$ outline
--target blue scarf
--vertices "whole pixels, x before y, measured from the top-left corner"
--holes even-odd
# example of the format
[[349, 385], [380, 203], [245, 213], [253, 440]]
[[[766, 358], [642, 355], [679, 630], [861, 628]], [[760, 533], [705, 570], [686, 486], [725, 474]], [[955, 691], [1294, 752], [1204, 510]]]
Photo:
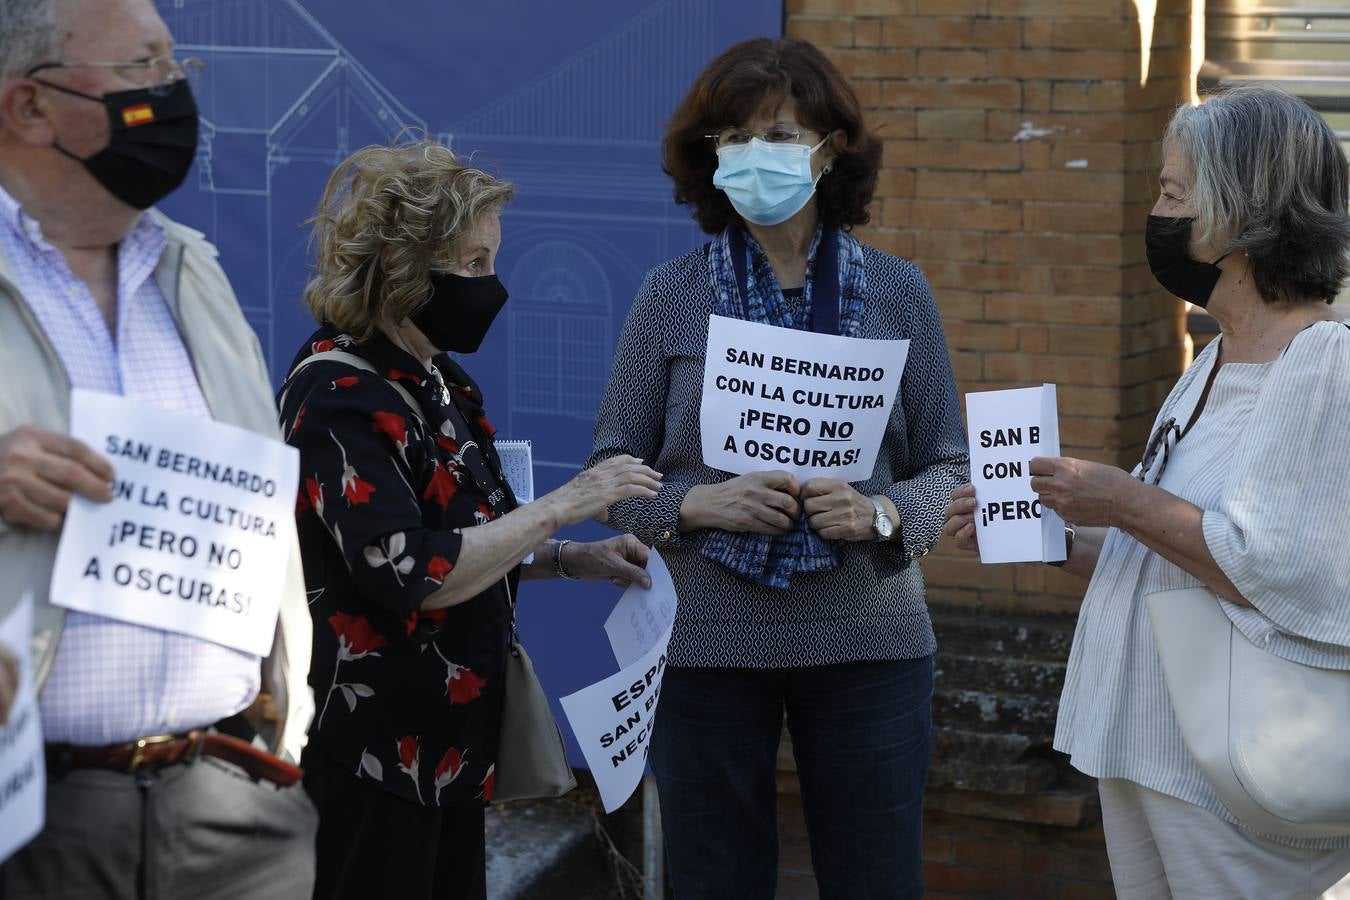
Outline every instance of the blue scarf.
[[[744, 269], [748, 283], [737, 289], [736, 267], [732, 259], [733, 239], [729, 228], [709, 244], [708, 259], [715, 300], [713, 310], [717, 315], [801, 330], [811, 328], [813, 287], [816, 258], [823, 241], [828, 241], [825, 251], [836, 251], [839, 280], [839, 334], [856, 338], [861, 329], [866, 289], [862, 245], [849, 234], [835, 228], [818, 226], [808, 253], [803, 301], [799, 309], [785, 299], [764, 251], [747, 231], [740, 231], [747, 257]], [[794, 574], [829, 571], [839, 567], [838, 551], [808, 527], [804, 514], [787, 534], [779, 536], [709, 530], [698, 549], [702, 556], [722, 565], [746, 579], [772, 588], [787, 589]]]

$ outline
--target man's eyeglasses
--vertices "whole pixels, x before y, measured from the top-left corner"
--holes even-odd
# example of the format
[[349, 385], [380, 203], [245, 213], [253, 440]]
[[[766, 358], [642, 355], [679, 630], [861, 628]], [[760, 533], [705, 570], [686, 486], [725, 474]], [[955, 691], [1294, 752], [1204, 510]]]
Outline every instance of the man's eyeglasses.
[[194, 80], [205, 66], [205, 61], [192, 57], [178, 59], [170, 53], [154, 58], [128, 62], [107, 62], [95, 61], [53, 62], [41, 64], [30, 69], [25, 75], [31, 77], [40, 72], [53, 69], [88, 68], [99, 68], [112, 69], [122, 78], [140, 88], [148, 90], [155, 95], [167, 95], [175, 83], [183, 79]]
[[766, 143], [777, 144], [796, 143], [805, 131], [784, 125], [776, 125], [764, 131], [754, 132], [735, 126], [729, 126], [712, 133], [705, 134], [704, 137], [713, 141], [719, 149], [724, 147], [746, 145], [753, 138], [758, 138]]
[[[1168, 463], [1171, 450], [1181, 438], [1182, 432], [1174, 417], [1169, 417], [1157, 427], [1146, 446], [1137, 476], [1140, 481], [1145, 481], [1154, 485], [1158, 484]], [[1155, 473], [1150, 477], [1150, 471], [1161, 452], [1162, 458]]]

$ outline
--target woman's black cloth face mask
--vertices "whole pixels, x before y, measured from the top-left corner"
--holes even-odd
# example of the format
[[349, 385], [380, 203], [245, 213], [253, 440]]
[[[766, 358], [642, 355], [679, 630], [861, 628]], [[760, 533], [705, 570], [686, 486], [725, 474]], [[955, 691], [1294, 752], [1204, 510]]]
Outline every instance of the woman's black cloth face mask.
[[1228, 254], [1211, 263], [1200, 262], [1190, 258], [1188, 251], [1193, 217], [1168, 217], [1148, 215], [1145, 235], [1147, 259], [1152, 273], [1159, 284], [1175, 296], [1202, 308], [1206, 306], [1222, 272], [1218, 265]]
[[509, 294], [495, 274], [476, 277], [469, 277], [434, 271], [430, 276], [432, 291], [431, 299], [409, 318], [440, 352], [472, 353], [477, 351], [496, 317], [508, 299]]

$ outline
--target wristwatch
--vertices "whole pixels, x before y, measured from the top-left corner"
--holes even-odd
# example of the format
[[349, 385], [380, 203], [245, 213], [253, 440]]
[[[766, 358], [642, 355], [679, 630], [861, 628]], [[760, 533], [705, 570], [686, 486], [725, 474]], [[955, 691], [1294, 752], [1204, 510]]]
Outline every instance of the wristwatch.
[[875, 512], [872, 526], [875, 540], [879, 542], [891, 541], [894, 531], [894, 524], [879, 500], [869, 497], [870, 501], [873, 505]]

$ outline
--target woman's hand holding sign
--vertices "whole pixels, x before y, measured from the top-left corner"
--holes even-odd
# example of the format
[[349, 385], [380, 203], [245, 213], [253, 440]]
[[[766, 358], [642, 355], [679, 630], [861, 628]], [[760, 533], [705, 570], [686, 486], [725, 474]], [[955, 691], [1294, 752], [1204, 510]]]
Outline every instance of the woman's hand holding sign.
[[800, 514], [800, 505], [797, 499], [801, 487], [796, 477], [787, 471], [746, 473], [719, 484], [694, 486], [687, 493], [680, 512], [680, 527], [684, 532], [705, 528], [714, 528], [730, 532], [780, 535], [788, 532]]
[[60, 529], [72, 494], [79, 494], [97, 502], [109, 502], [112, 498], [110, 483], [114, 474], [110, 463], [85, 444], [67, 435], [26, 426], [0, 436], [0, 519], [8, 525], [50, 530]]
[[1044, 506], [1058, 513], [1067, 522], [1075, 525], [1108, 527], [1120, 525], [1125, 506], [1135, 489], [1143, 484], [1118, 467], [1068, 457], [1033, 457], [1030, 462], [1031, 486]]
[[944, 509], [943, 514], [946, 519], [942, 534], [953, 539], [957, 548], [969, 552], [979, 552], [975, 523], [975, 514], [977, 507], [974, 484], [968, 482], [961, 485], [953, 491], [950, 501]]

